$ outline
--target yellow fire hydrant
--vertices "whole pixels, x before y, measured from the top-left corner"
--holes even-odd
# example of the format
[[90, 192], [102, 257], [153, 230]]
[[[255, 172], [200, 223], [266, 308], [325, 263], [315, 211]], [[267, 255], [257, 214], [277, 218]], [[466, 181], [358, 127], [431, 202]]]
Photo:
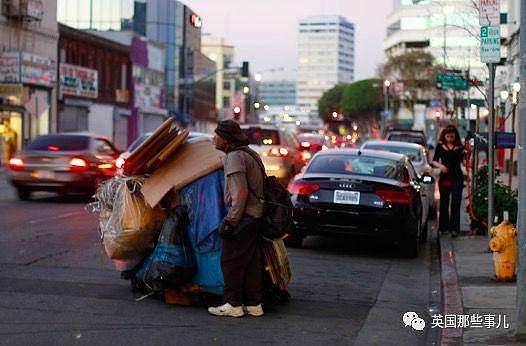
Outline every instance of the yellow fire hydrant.
[[516, 281], [516, 274], [515, 274], [517, 258], [517, 233], [515, 227], [508, 220], [504, 220], [502, 223], [491, 228], [492, 237], [489, 242], [489, 246], [493, 253], [493, 258], [495, 269], [495, 275], [494, 279], [498, 281]]

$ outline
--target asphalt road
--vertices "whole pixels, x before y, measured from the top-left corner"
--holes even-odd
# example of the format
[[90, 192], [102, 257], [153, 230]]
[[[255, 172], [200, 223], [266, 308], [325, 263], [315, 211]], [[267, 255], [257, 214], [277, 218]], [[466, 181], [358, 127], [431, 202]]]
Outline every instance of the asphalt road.
[[[219, 318], [208, 315], [205, 308], [169, 306], [152, 299], [135, 302], [139, 295], [130, 292], [128, 281], [122, 280], [100, 248], [95, 218], [83, 210], [86, 200], [59, 197], [49, 194], [40, 194], [31, 202], [19, 202], [0, 171], [0, 345], [37, 345], [104, 344], [121, 345], [168, 344], [172, 345], [231, 344], [360, 345], [416, 345], [433, 344], [436, 330], [430, 328], [429, 308], [435, 306], [438, 293], [436, 242], [432, 239], [424, 246], [420, 257], [413, 259], [401, 258], [387, 245], [372, 240], [308, 238], [303, 249], [290, 249], [289, 253], [294, 277], [289, 287], [292, 299], [289, 303], [266, 309], [266, 314], [260, 318]], [[425, 331], [417, 331], [410, 327], [404, 327], [401, 316], [408, 311], [415, 311], [428, 323]]]

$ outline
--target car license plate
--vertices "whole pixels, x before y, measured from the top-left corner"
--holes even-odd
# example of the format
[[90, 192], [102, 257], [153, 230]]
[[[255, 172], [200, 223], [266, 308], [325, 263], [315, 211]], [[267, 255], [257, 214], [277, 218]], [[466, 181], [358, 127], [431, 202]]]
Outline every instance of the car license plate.
[[339, 190], [335, 190], [334, 195], [334, 203], [343, 204], [345, 204], [358, 205], [360, 201], [360, 192], [353, 191]]
[[31, 174], [32, 177], [38, 179], [54, 179], [55, 177], [55, 173], [52, 171], [42, 170], [38, 170], [32, 173]]

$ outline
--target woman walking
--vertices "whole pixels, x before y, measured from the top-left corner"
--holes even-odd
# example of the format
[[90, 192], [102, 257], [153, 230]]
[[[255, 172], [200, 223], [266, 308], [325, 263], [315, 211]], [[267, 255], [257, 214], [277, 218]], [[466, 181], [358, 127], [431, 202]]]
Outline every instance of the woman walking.
[[436, 149], [433, 158], [432, 165], [440, 170], [439, 184], [440, 198], [440, 205], [439, 228], [439, 232], [450, 232], [453, 237], [458, 236], [460, 229], [460, 212], [464, 179], [464, 175], [462, 167], [464, 158], [464, 150], [457, 128], [453, 125], [448, 125], [441, 131]]

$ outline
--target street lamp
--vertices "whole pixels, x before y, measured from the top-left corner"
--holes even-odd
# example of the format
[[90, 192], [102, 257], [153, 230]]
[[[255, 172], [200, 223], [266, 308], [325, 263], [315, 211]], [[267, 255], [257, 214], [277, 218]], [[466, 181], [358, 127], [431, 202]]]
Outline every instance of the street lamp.
[[333, 112], [332, 115], [332, 116], [335, 120], [338, 116], [338, 113], [337, 112]]
[[267, 111], [271, 108], [270, 107], [269, 105], [264, 105], [264, 107], [263, 107], [265, 111]]
[[391, 83], [388, 79], [384, 80], [384, 109], [385, 115], [386, 117], [389, 111], [389, 102], [388, 104], [389, 89], [391, 85]]
[[250, 88], [248, 86], [244, 86], [243, 88], [243, 92], [244, 94], [248, 94], [250, 92]]
[[509, 96], [509, 92], [505, 89], [501, 91], [500, 94], [501, 101], [505, 103], [507, 100]]
[[256, 82], [260, 82], [262, 79], [262, 75], [260, 73], [256, 73], [254, 76], [254, 78]]
[[260, 103], [259, 102], [255, 102], [254, 104], [254, 108], [257, 109], [261, 108], [260, 107]]

